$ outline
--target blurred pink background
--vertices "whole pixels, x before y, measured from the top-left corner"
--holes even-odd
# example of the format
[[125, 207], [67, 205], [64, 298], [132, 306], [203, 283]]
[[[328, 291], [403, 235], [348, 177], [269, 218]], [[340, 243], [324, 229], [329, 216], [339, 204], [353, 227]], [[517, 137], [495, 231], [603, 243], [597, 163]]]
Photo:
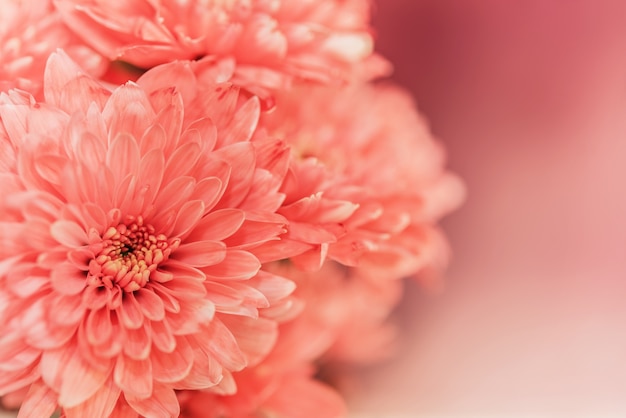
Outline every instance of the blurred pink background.
[[405, 346], [395, 361], [364, 373], [361, 393], [352, 399], [354, 411], [368, 417], [626, 417], [626, 1], [598, 0], [380, 0], [376, 17], [379, 49], [396, 64], [395, 79], [412, 90], [434, 133], [449, 147], [450, 167], [465, 179], [469, 193], [465, 207], [444, 221], [455, 253], [444, 292], [433, 297], [412, 285], [400, 313], [405, 327]]

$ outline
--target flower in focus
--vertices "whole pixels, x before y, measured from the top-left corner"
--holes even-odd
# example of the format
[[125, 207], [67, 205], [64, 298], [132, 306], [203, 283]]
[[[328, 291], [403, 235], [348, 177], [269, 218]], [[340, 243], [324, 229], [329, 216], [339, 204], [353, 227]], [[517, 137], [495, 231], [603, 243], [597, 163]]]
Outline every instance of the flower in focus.
[[73, 59], [80, 62], [85, 69], [92, 74], [98, 76], [102, 75], [106, 67], [105, 60], [94, 51], [88, 47], [73, 33], [64, 25], [58, 12], [53, 8], [51, 0], [7, 0], [2, 2], [0, 17], [0, 92], [13, 88], [18, 88], [28, 91], [38, 97], [41, 91], [45, 65], [48, 55], [58, 48], [64, 48]]
[[[202, 86], [194, 82], [188, 63], [174, 63], [147, 73], [136, 83], [129, 82], [109, 92], [61, 53], [51, 55], [45, 72], [44, 103], [17, 89], [0, 95], [0, 188], [3, 192], [0, 209], [0, 317], [7, 319], [0, 323], [0, 396], [28, 389], [19, 416], [48, 417], [59, 407], [65, 417], [148, 416], [178, 416], [179, 408], [174, 389], [212, 389], [220, 393], [234, 393], [236, 389], [232, 373], [260, 362], [274, 345], [277, 335], [276, 316], [290, 306], [282, 303], [295, 287], [292, 282], [263, 269], [257, 252], [284, 232], [286, 219], [275, 213], [285, 197], [278, 191], [285, 175], [288, 153], [280, 141], [250, 141], [260, 114], [259, 100], [240, 97], [236, 88], [226, 82]], [[281, 254], [262, 251], [265, 262], [280, 259]]]
[[370, 0], [364, 0], [196, 0], [183, 2], [170, 0], [132, 0], [124, 2], [104, 2], [93, 0], [56, 0], [56, 4], [66, 22], [94, 48], [111, 60], [121, 60], [142, 68], [146, 68], [179, 59], [189, 60], [207, 56], [236, 65], [235, 80], [239, 85], [257, 92], [265, 88], [276, 89], [286, 87], [293, 77], [326, 82], [346, 79], [356, 70], [354, 66], [372, 57], [373, 44], [369, 24]]
[[286, 245], [291, 240], [309, 247], [300, 255], [293, 255], [294, 262], [304, 268], [312, 269], [319, 268], [327, 257], [348, 266], [356, 266], [362, 275], [398, 278], [408, 276], [426, 268], [439, 266], [445, 263], [447, 248], [436, 223], [442, 216], [459, 205], [463, 195], [463, 187], [455, 176], [444, 170], [445, 156], [441, 146], [434, 140], [409, 96], [400, 89], [390, 85], [354, 84], [341, 89], [302, 84], [292, 91], [276, 94], [276, 112], [262, 116], [261, 125], [267, 133], [284, 138], [293, 148], [291, 165], [282, 190], [287, 196], [280, 211], [289, 221], [289, 233], [275, 246]]

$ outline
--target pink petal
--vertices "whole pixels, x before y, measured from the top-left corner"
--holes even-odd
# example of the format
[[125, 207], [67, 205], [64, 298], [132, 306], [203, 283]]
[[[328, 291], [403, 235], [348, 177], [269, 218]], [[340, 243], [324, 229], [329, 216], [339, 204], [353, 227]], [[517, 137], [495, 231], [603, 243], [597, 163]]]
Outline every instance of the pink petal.
[[180, 407], [174, 391], [165, 385], [155, 384], [153, 396], [148, 399], [143, 399], [140, 397], [136, 397], [130, 394], [125, 394], [128, 403], [137, 411], [142, 415], [148, 417], [178, 417], [180, 413]]
[[115, 175], [118, 182], [129, 174], [137, 174], [140, 162], [139, 155], [139, 149], [136, 140], [129, 134], [125, 132], [120, 132], [113, 140], [108, 150], [106, 158], [106, 163]]
[[207, 327], [201, 341], [208, 350], [223, 367], [231, 371], [237, 371], [242, 369], [247, 365], [245, 356], [240, 349], [234, 336], [220, 320], [214, 319]]
[[112, 297], [112, 293], [110, 289], [104, 286], [87, 286], [84, 290], [82, 294], [82, 301], [85, 307], [93, 311], [98, 310], [106, 305], [111, 298]]
[[204, 153], [209, 152], [213, 150], [215, 146], [217, 138], [217, 129], [211, 118], [203, 118], [192, 122], [181, 136], [181, 140], [183, 143], [189, 140], [189, 137], [197, 138], [202, 146]]
[[139, 169], [139, 173], [137, 177], [136, 186], [139, 196], [137, 196], [143, 200], [144, 205], [152, 203], [160, 188], [162, 181], [163, 173], [165, 162], [163, 153], [161, 149], [153, 149], [144, 155], [140, 162]]
[[0, 393], [5, 394], [11, 393], [26, 387], [36, 381], [40, 378], [40, 372], [35, 364], [26, 368], [13, 371], [0, 373]]
[[163, 302], [165, 310], [168, 312], [176, 313], [180, 311], [181, 307], [177, 299], [171, 293], [167, 287], [162, 283], [153, 282], [148, 284], [149, 285], [145, 287], [149, 287], [153, 291], [160, 297]]
[[171, 237], [182, 237], [195, 227], [205, 212], [205, 206], [204, 202], [197, 200], [191, 201], [184, 204], [178, 212], [176, 216], [176, 220], [172, 231], [166, 234]]
[[100, 391], [110, 375], [111, 366], [103, 370], [99, 370], [90, 366], [82, 357], [79, 352], [74, 352], [63, 364], [63, 373], [61, 386], [59, 388], [59, 393], [58, 402], [63, 407], [74, 407], [84, 402], [98, 391]]
[[38, 175], [50, 183], [55, 185], [59, 185], [62, 183], [61, 174], [67, 162], [67, 157], [58, 156], [53, 154], [46, 154], [44, 155], [39, 155], [34, 162], [34, 167]]
[[248, 285], [254, 287], [264, 294], [271, 303], [282, 299], [288, 296], [295, 290], [296, 286], [294, 282], [285, 278], [261, 270], [258, 274], [247, 282]]
[[79, 296], [56, 295], [51, 301], [49, 305], [50, 312], [49, 313], [51, 320], [57, 324], [64, 325], [71, 325], [75, 324], [81, 320], [85, 314], [85, 308], [82, 303], [82, 298]]
[[176, 340], [172, 333], [169, 325], [167, 321], [152, 322], [151, 332], [152, 334], [152, 340], [155, 347], [162, 352], [169, 353], [173, 352], [176, 347]]
[[139, 305], [132, 292], [129, 292], [124, 294], [121, 305], [116, 311], [123, 327], [134, 329], [140, 328], [144, 321], [144, 316]]
[[94, 395], [81, 404], [74, 407], [64, 409], [64, 412], [67, 418], [103, 417], [113, 416], [112, 413], [120, 396], [120, 388], [114, 383], [112, 378], [109, 378]]
[[165, 168], [164, 181], [168, 182], [177, 177], [188, 175], [193, 170], [195, 165], [200, 157], [201, 153], [201, 149], [200, 145], [194, 142], [189, 142], [178, 147], [168, 160]]
[[153, 292], [145, 288], [142, 288], [135, 292], [135, 297], [143, 313], [149, 320], [154, 321], [160, 321], [164, 318], [165, 314], [165, 308], [162, 299]]
[[41, 353], [41, 351], [28, 346], [20, 335], [14, 333], [12, 334], [6, 334], [0, 337], [0, 371], [16, 371], [21, 369], [25, 369], [32, 365], [38, 358]]
[[[190, 199], [203, 201], [205, 205], [205, 213], [211, 210], [221, 198], [226, 188], [226, 180], [216, 177], [207, 177], [198, 182], [190, 198]], [[228, 179], [228, 173], [225, 178]]]
[[189, 265], [174, 259], [170, 259], [167, 264], [163, 266], [164, 270], [175, 278], [183, 278], [195, 280], [199, 282], [204, 282], [206, 278], [203, 272], [197, 268], [189, 266]]
[[114, 371], [114, 382], [123, 391], [126, 398], [132, 397], [142, 399], [148, 398], [152, 395], [153, 389], [152, 366], [150, 359], [142, 360], [133, 360], [123, 355], [118, 356]]
[[51, 323], [47, 318], [49, 314], [49, 308], [46, 302], [48, 302], [47, 298], [42, 298], [34, 301], [22, 314], [20, 325], [24, 331], [27, 343], [32, 346], [44, 350], [57, 348], [67, 343], [75, 333], [78, 327], [77, 324], [66, 326]]
[[280, 416], [299, 418], [342, 417], [347, 416], [347, 409], [343, 398], [335, 391], [329, 387], [311, 378], [302, 377], [300, 378], [285, 378], [284, 382], [279, 389], [274, 392], [264, 403], [264, 407]]
[[174, 208], [178, 207], [188, 200], [193, 192], [196, 185], [196, 180], [192, 177], [178, 177], [164, 187], [162, 187], [158, 194], [154, 203], [155, 208], [157, 208], [159, 214], [163, 215]]
[[88, 243], [88, 238], [86, 233], [83, 228], [74, 222], [61, 220], [52, 224], [50, 228], [50, 234], [59, 243], [69, 248], [74, 248], [82, 246]]
[[107, 102], [102, 112], [103, 116], [109, 127], [109, 131], [114, 135], [121, 133], [126, 133], [136, 138], [141, 138], [143, 134], [156, 115], [155, 114], [145, 92], [135, 84], [130, 82], [117, 88], [113, 93]]
[[88, 342], [93, 345], [99, 345], [108, 341], [111, 337], [113, 329], [111, 319], [110, 310], [104, 306], [103, 308], [95, 310], [91, 310], [88, 315], [85, 325], [86, 330], [85, 331]]
[[196, 226], [186, 241], [199, 241], [208, 240], [221, 241], [235, 233], [241, 226], [245, 219], [245, 213], [237, 209], [223, 209], [211, 213], [205, 216]]
[[246, 357], [248, 367], [254, 366], [264, 359], [274, 346], [278, 337], [278, 327], [275, 321], [259, 318], [255, 319], [241, 316], [229, 315], [222, 315], [221, 318], [224, 323], [232, 333], [237, 341], [238, 346], [242, 350]]
[[276, 214], [272, 214], [272, 216], [258, 216], [258, 214], [251, 214], [249, 211], [246, 215], [246, 219], [242, 226], [233, 234], [225, 240], [229, 248], [236, 247], [240, 249], [244, 249], [258, 246], [260, 244], [268, 241], [275, 240], [286, 231], [285, 227], [288, 221], [280, 215]]
[[52, 415], [57, 408], [57, 394], [42, 382], [38, 381], [33, 383], [30, 387], [26, 396], [21, 406], [18, 414], [18, 418], [40, 417], [48, 417]]
[[199, 241], [181, 245], [172, 256], [176, 260], [194, 267], [203, 267], [213, 265], [222, 261], [226, 255], [226, 248], [223, 243], [214, 241]]
[[213, 153], [216, 157], [220, 158], [230, 164], [231, 168], [231, 173], [227, 190], [217, 206], [219, 208], [237, 207], [243, 200], [251, 187], [255, 166], [255, 157], [253, 145], [245, 141], [245, 143], [238, 143], [219, 149]]
[[249, 141], [256, 128], [261, 112], [261, 108], [259, 100], [256, 96], [254, 96], [241, 106], [235, 114], [233, 119], [228, 128], [225, 135], [220, 139], [220, 146], [223, 146], [238, 142]]
[[159, 350], [153, 350], [151, 354], [151, 359], [153, 367], [153, 375], [155, 380], [164, 383], [174, 383], [180, 381], [188, 375], [193, 365], [193, 351], [190, 345], [185, 338], [177, 338], [176, 350], [170, 353], [165, 353]]
[[151, 333], [149, 324], [145, 324], [144, 326], [137, 329], [124, 329], [124, 340], [123, 349], [125, 354], [130, 358], [136, 360], [146, 360], [150, 354], [151, 342]]
[[249, 252], [237, 250], [232, 250], [227, 252], [226, 257], [221, 263], [208, 267], [203, 270], [208, 278], [210, 279], [245, 280], [251, 278], [259, 271], [261, 264], [257, 258]]

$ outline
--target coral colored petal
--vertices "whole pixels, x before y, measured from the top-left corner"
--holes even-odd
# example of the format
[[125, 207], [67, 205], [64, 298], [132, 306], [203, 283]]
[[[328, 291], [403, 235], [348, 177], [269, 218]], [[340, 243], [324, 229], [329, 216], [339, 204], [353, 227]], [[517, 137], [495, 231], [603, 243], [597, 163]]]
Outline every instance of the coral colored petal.
[[222, 315], [221, 318], [223, 322], [233, 334], [237, 341], [239, 347], [245, 355], [247, 360], [247, 366], [251, 367], [259, 363], [270, 351], [274, 346], [278, 337], [278, 327], [275, 321], [259, 318], [254, 319], [242, 316], [228, 315]]
[[75, 324], [82, 319], [85, 313], [85, 308], [82, 302], [82, 298], [78, 296], [74, 296], [58, 295], [52, 299], [49, 306], [51, 319], [55, 323], [63, 325], [70, 325]]
[[[232, 235], [225, 239], [225, 242], [230, 248], [235, 247], [242, 249], [255, 247], [270, 240], [274, 240], [282, 234], [286, 232], [285, 226], [288, 222], [278, 214], [271, 219], [250, 219], [250, 214], [246, 214], [246, 219], [242, 226]], [[278, 257], [282, 259], [287, 257]]]
[[122, 355], [118, 356], [114, 371], [114, 383], [121, 388], [128, 400], [129, 395], [139, 399], [145, 399], [151, 397], [153, 390], [152, 365], [150, 360], [134, 360]]
[[207, 215], [197, 224], [192, 233], [188, 236], [188, 241], [196, 241], [211, 240], [220, 241], [230, 236], [238, 230], [244, 222], [245, 218], [245, 213], [237, 209], [223, 209], [211, 213]]
[[21, 406], [18, 414], [18, 418], [41, 417], [50, 417], [57, 408], [57, 394], [47, 386], [40, 381], [32, 384], [29, 389], [27, 394]]
[[74, 407], [64, 409], [64, 412], [67, 418], [101, 417], [114, 416], [111, 415], [120, 396], [120, 388], [115, 385], [112, 378], [109, 378], [95, 394], [83, 403]]
[[236, 250], [227, 251], [226, 257], [221, 263], [208, 267], [203, 270], [208, 278], [214, 279], [245, 280], [251, 278], [259, 271], [261, 264], [257, 258], [249, 252]]
[[275, 391], [264, 403], [264, 409], [271, 411], [279, 416], [298, 418], [334, 418], [345, 417], [347, 414], [347, 409], [344, 401], [339, 394], [329, 387], [311, 378], [293, 378], [286, 379], [280, 389]]
[[[211, 210], [216, 204], [222, 196], [226, 188], [226, 179], [215, 177], [207, 177], [198, 182], [190, 198], [191, 199], [204, 201], [205, 207], [205, 211]], [[226, 174], [224, 178], [228, 179], [228, 174]]]
[[221, 158], [231, 165], [231, 173], [229, 181], [229, 187], [217, 206], [219, 208], [236, 207], [243, 201], [251, 186], [254, 174], [255, 160], [254, 147], [249, 143], [237, 143], [215, 151], [215, 156]]
[[256, 129], [261, 111], [261, 107], [258, 97], [255, 96], [250, 99], [239, 109], [230, 125], [226, 135], [220, 138], [220, 145], [223, 146], [238, 142], [248, 141]]
[[106, 161], [107, 165], [116, 176], [118, 180], [125, 177], [129, 174], [137, 174], [139, 166], [139, 149], [135, 138], [133, 138], [129, 133], [121, 132], [113, 140], [107, 152]]
[[181, 237], [186, 235], [192, 228], [196, 227], [197, 223], [199, 222], [205, 211], [205, 206], [204, 202], [197, 200], [193, 201], [190, 201], [184, 204], [178, 212], [176, 218], [173, 229], [173, 230], [167, 234], [172, 237]]
[[137, 329], [144, 323], [144, 316], [141, 310], [141, 308], [132, 292], [124, 293], [121, 306], [116, 311], [123, 326], [130, 329]]
[[151, 333], [149, 324], [144, 324], [144, 326], [137, 329], [124, 329], [124, 342], [123, 349], [125, 354], [130, 358], [136, 360], [146, 360], [150, 354], [151, 342]]
[[50, 231], [51, 236], [61, 244], [69, 248], [74, 248], [79, 247], [88, 243], [88, 238], [84, 229], [74, 222], [61, 220], [51, 224]]
[[221, 262], [225, 258], [226, 254], [225, 246], [223, 243], [214, 241], [199, 241], [181, 245], [172, 256], [176, 260], [194, 267], [200, 267], [211, 266]]
[[206, 330], [206, 333], [203, 339], [206, 344], [209, 351], [226, 369], [233, 371], [240, 370], [247, 365], [245, 356], [240, 349], [234, 336], [220, 320], [216, 319], [209, 324]]
[[176, 339], [172, 333], [169, 325], [167, 321], [154, 321], [151, 325], [152, 340], [155, 347], [162, 352], [169, 353], [173, 352], [177, 345]]
[[153, 292], [145, 288], [142, 288], [134, 293], [137, 302], [146, 318], [152, 321], [161, 321], [165, 315], [165, 309], [163, 301]]
[[180, 407], [174, 390], [164, 385], [155, 384], [152, 397], [145, 399], [124, 393], [128, 403], [140, 414], [147, 417], [177, 417], [180, 413]]
[[296, 286], [294, 282], [283, 277], [260, 270], [258, 274], [247, 282], [248, 285], [253, 287], [263, 293], [270, 303], [281, 300], [289, 295], [295, 290]]
[[50, 281], [54, 290], [62, 294], [73, 296], [81, 292], [86, 287], [86, 277], [85, 273], [77, 269], [73, 264], [67, 262], [54, 267], [50, 274]]
[[164, 182], [168, 182], [177, 177], [188, 175], [193, 170], [195, 165], [200, 157], [201, 153], [201, 149], [200, 145], [194, 142], [190, 142], [182, 145], [171, 155], [166, 164], [164, 175]]
[[164, 383], [175, 383], [185, 378], [189, 373], [193, 364], [193, 350], [185, 338], [177, 338], [176, 350], [170, 353], [165, 353], [159, 350], [153, 350], [151, 354], [151, 359], [153, 367], [153, 376], [155, 380]]
[[104, 343], [110, 339], [113, 329], [111, 321], [110, 310], [107, 308], [102, 308], [95, 310], [91, 310], [88, 315], [85, 324], [87, 341], [93, 345], [99, 345]]
[[85, 307], [93, 311], [98, 310], [106, 305], [111, 298], [112, 297], [112, 293], [110, 289], [104, 286], [87, 286], [84, 290], [82, 294], [82, 301]]
[[111, 367], [100, 370], [92, 367], [84, 360], [79, 352], [76, 352], [68, 358], [66, 362], [62, 364], [63, 370], [62, 385], [58, 388], [59, 392], [58, 402], [63, 407], [74, 407], [84, 402], [98, 391], [102, 390], [102, 387], [110, 375]]

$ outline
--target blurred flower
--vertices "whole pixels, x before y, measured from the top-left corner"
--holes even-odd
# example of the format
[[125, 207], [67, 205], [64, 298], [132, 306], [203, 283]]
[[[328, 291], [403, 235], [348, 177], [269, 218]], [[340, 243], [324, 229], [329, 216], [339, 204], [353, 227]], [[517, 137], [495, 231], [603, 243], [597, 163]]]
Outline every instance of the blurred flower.
[[289, 232], [282, 241], [271, 245], [285, 245], [290, 239], [309, 244], [307, 253], [295, 257], [294, 261], [304, 268], [319, 268], [326, 256], [345, 265], [358, 266], [361, 275], [397, 278], [413, 274], [429, 266], [440, 266], [445, 262], [447, 251], [445, 241], [437, 228], [437, 222], [444, 215], [459, 205], [463, 197], [463, 188], [457, 177], [444, 170], [445, 157], [443, 149], [433, 138], [409, 96], [399, 88], [389, 85], [354, 84], [341, 89], [302, 84], [292, 91], [276, 94], [276, 112], [262, 116], [261, 125], [268, 133], [284, 138], [292, 147], [292, 162], [282, 190], [286, 195], [286, 200], [279, 212], [289, 220]]
[[50, 0], [7, 0], [2, 2], [0, 17], [0, 92], [12, 88], [18, 88], [28, 91], [36, 96], [40, 95], [43, 80], [44, 68], [48, 55], [58, 48], [64, 48], [71, 57], [77, 61], [89, 72], [97, 76], [102, 75], [106, 67], [106, 63], [104, 59], [88, 47], [73, 33], [64, 25], [58, 12], [54, 9]]
[[354, 65], [371, 57], [373, 45], [369, 24], [370, 0], [196, 0], [183, 2], [171, 0], [135, 0], [123, 2], [103, 2], [92, 0], [56, 0], [56, 4], [66, 22], [94, 48], [111, 60], [121, 60], [145, 69], [178, 59], [193, 59], [208, 56], [218, 60], [224, 60], [236, 66], [235, 78], [240, 85], [256, 91], [263, 88], [285, 88], [293, 77], [329, 82], [345, 80], [355, 70]]
[[[284, 199], [279, 190], [286, 168], [287, 150], [278, 140], [249, 142], [259, 117], [259, 100], [239, 98], [238, 89], [229, 84], [198, 85], [186, 63], [175, 63], [148, 73], [136, 83], [129, 82], [111, 92], [86, 75], [64, 53], [52, 54], [45, 73], [45, 102], [37, 102], [25, 92], [15, 91], [0, 94], [0, 188], [4, 194], [0, 207], [0, 317], [7, 318], [0, 325], [0, 395], [30, 388], [20, 412], [21, 416], [48, 416], [59, 406], [67, 418], [118, 416], [176, 416], [179, 409], [174, 390], [214, 388], [221, 394], [236, 391], [231, 373], [258, 363], [272, 347], [277, 336], [276, 311], [294, 287], [293, 283], [262, 269], [256, 252], [283, 233], [286, 221], [275, 213]], [[271, 252], [263, 251], [264, 261], [272, 261]]]

